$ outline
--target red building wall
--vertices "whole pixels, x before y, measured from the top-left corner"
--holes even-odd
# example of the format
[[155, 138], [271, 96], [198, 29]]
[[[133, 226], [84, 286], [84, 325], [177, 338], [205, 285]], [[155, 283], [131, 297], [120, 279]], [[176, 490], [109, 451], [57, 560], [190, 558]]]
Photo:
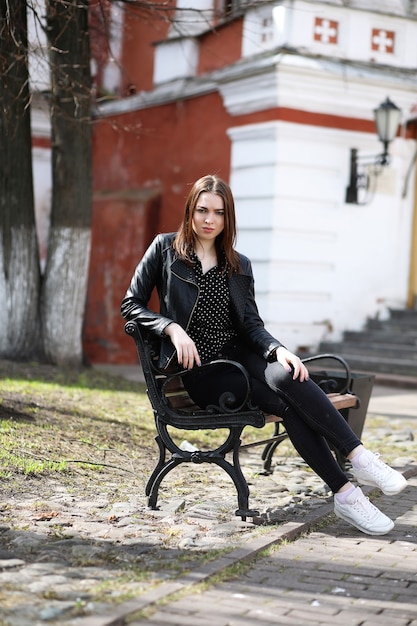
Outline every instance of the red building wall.
[[94, 197], [93, 210], [92, 239], [87, 297], [83, 331], [83, 347], [86, 360], [93, 363], [124, 363], [136, 361], [132, 341], [124, 332], [124, 324], [120, 314], [120, 305], [139, 257], [154, 233], [159, 211], [159, 193], [150, 189], [141, 191], [137, 190], [125, 190], [97, 193]]
[[226, 131], [231, 122], [219, 95], [215, 93], [199, 98], [186, 100], [163, 106], [146, 109], [107, 120], [97, 121], [94, 128], [94, 190], [92, 249], [83, 341], [86, 362], [103, 363], [135, 363], [136, 359], [133, 341], [123, 333], [123, 321], [120, 315], [120, 303], [130, 282], [134, 269], [153, 237], [158, 233], [176, 230], [182, 217], [185, 200], [190, 185], [202, 175], [214, 172], [228, 180], [230, 165], [230, 143]]
[[122, 77], [121, 82], [121, 95], [126, 95], [144, 91], [150, 91], [153, 87], [154, 53], [156, 42], [164, 40], [168, 33], [174, 14], [175, 0], [167, 0], [158, 10], [145, 8], [139, 9], [131, 7], [125, 12], [125, 21], [123, 33], [122, 51], [120, 64]]
[[199, 38], [199, 56], [198, 73], [199, 75], [207, 73], [234, 63], [241, 58], [243, 19], [239, 19], [220, 25], [214, 29], [206, 33]]
[[97, 122], [94, 129], [94, 186], [96, 191], [103, 190], [158, 188], [161, 192], [162, 202], [160, 218], [157, 228], [162, 231], [176, 229], [181, 217], [188, 185], [203, 174], [215, 172], [228, 180], [230, 167], [230, 143], [226, 130], [231, 125], [230, 118], [224, 108], [219, 94], [213, 93], [208, 95], [153, 108], [144, 109], [112, 119], [111, 124], [105, 119]]

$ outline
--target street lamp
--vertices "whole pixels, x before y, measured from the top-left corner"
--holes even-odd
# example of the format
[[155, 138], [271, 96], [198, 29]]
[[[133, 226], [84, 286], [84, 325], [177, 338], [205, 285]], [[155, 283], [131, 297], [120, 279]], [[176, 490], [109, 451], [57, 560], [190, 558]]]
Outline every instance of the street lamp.
[[389, 143], [396, 137], [401, 117], [401, 110], [387, 97], [385, 101], [378, 106], [374, 111], [375, 124], [378, 136], [383, 145], [383, 153], [375, 156], [358, 156], [358, 149], [351, 149], [350, 162], [350, 170], [349, 185], [346, 190], [346, 203], [359, 204], [366, 204], [358, 200], [358, 190], [363, 189], [368, 190], [369, 186], [369, 176], [366, 170], [366, 166], [370, 165], [381, 166], [387, 166], [390, 160], [388, 151]]

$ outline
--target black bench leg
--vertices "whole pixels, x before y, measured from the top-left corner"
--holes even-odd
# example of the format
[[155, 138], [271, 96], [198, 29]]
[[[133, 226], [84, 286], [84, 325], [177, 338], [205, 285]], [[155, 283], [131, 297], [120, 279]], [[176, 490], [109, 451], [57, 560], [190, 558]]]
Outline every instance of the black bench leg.
[[[259, 516], [259, 512], [254, 510], [249, 510], [249, 488], [240, 466], [237, 448], [234, 452], [234, 461], [233, 465], [225, 459], [221, 457], [206, 457], [205, 461], [216, 464], [228, 473], [234, 484], [238, 495], [238, 510], [234, 513], [245, 521], [247, 517]], [[189, 461], [183, 458], [174, 456], [162, 466], [159, 464], [148, 481], [146, 489], [146, 494], [148, 497], [148, 506], [152, 509], [156, 509], [159, 487], [165, 476], [173, 469], [180, 464]]]
[[159, 451], [159, 457], [158, 462], [149, 479], [146, 486], [145, 491], [146, 496], [149, 496], [152, 486], [162, 467], [164, 467], [166, 460], [166, 448], [159, 434], [155, 439], [158, 445]]
[[[241, 441], [238, 440], [235, 445], [233, 451], [233, 466], [229, 464], [233, 471], [232, 472], [228, 472], [234, 482], [238, 495], [238, 508], [235, 512], [235, 515], [241, 517], [242, 521], [246, 521], [246, 517], [254, 517], [259, 516], [259, 511], [249, 509], [249, 495], [250, 493], [248, 485], [241, 468], [239, 454]], [[225, 467], [226, 471], [229, 470]]]
[[266, 444], [263, 450], [262, 454], [263, 466], [265, 474], [271, 474], [272, 457], [278, 445], [288, 437], [287, 433], [285, 432], [280, 433], [280, 422], [275, 423], [274, 434], [273, 433], [274, 440]]
[[154, 471], [147, 485], [148, 507], [154, 510], [156, 509], [159, 487], [162, 481], [167, 474], [178, 465], [186, 461], [182, 458], [176, 458], [174, 457], [168, 461], [162, 468], [160, 467], [158, 472]]
[[238, 498], [238, 509], [235, 514], [242, 517], [242, 521], [246, 521], [246, 516], [252, 516], [259, 513], [249, 510], [249, 488], [240, 466], [240, 463], [238, 453], [238, 449], [233, 451], [233, 464], [229, 463], [227, 460], [221, 457], [212, 457], [209, 461], [219, 466], [226, 471], [232, 480], [235, 486]]
[[202, 463], [206, 462], [216, 464], [228, 473], [234, 484], [237, 492], [238, 500], [238, 510], [234, 513], [245, 521], [247, 517], [253, 517], [259, 515], [259, 511], [249, 510], [249, 488], [240, 465], [239, 453], [241, 441], [237, 438], [235, 433], [232, 433], [222, 449], [231, 451], [231, 444], [233, 441], [233, 464], [226, 460], [223, 453], [218, 450], [214, 453], [202, 453], [190, 454], [184, 453], [185, 457], [175, 452], [170, 460], [166, 462], [166, 456], [167, 448], [162, 438], [158, 435], [155, 439], [159, 448], [159, 460], [147, 483], [145, 492], [148, 498], [148, 506], [152, 509], [156, 509], [159, 487], [162, 481], [169, 472], [181, 463], [187, 462]]

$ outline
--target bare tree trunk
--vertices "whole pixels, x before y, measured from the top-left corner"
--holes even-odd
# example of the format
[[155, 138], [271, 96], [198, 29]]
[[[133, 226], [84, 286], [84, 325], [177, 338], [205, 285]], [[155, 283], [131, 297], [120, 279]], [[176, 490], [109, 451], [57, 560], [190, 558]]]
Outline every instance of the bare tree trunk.
[[45, 351], [50, 360], [58, 364], [77, 365], [82, 362], [82, 328], [87, 286], [91, 231], [92, 180], [91, 131], [91, 91], [90, 58], [88, 30], [88, 0], [49, 0], [47, 4], [47, 17], [50, 52], [52, 90], [51, 104], [53, 189], [50, 238], [46, 271], [41, 297], [41, 308]]
[[28, 81], [26, 0], [15, 0], [11, 2], [0, 0], [0, 228], [0, 356], [8, 358], [29, 358], [37, 354], [40, 343], [38, 312], [40, 277], [39, 260], [34, 211], [31, 148], [30, 101]]

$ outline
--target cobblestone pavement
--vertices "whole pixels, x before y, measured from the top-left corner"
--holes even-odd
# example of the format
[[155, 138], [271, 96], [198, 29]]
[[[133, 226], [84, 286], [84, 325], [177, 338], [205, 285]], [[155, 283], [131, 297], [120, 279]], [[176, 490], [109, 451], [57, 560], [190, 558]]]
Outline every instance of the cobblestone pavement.
[[[417, 626], [417, 457], [414, 436], [417, 413], [417, 391], [376, 390], [370, 408], [367, 443], [390, 442], [393, 464], [407, 474], [411, 483], [400, 496], [388, 498], [375, 491], [370, 494], [382, 509], [396, 521], [396, 528], [386, 537], [369, 537], [333, 518], [331, 498], [319, 479], [296, 457], [277, 455], [278, 467], [272, 476], [260, 476], [259, 450], [245, 452], [242, 465], [251, 485], [251, 506], [261, 509], [263, 525], [244, 523], [234, 517], [237, 496], [225, 472], [204, 468], [190, 472], [189, 488], [178, 496], [174, 476], [168, 478], [160, 499], [160, 511], [147, 511], [143, 490], [146, 477], [138, 477], [137, 489], [124, 501], [110, 503], [111, 484], [104, 484], [102, 497], [92, 499], [89, 493], [71, 493], [58, 481], [50, 481], [42, 491], [40, 484], [30, 484], [26, 493], [0, 505], [0, 626], [123, 626], [127, 624], [227, 624], [331, 624]], [[228, 567], [240, 565], [236, 578]], [[216, 575], [228, 579], [214, 585]], [[200, 583], [211, 583], [203, 592]], [[272, 551], [265, 556], [259, 553], [268, 548]], [[205, 495], [196, 501], [196, 493]]]
[[193, 625], [239, 626], [256, 624], [331, 625], [372, 626], [376, 625], [415, 626], [417, 621], [417, 479], [414, 475], [406, 492], [393, 498], [384, 497], [378, 498], [378, 505], [396, 520], [395, 529], [386, 537], [371, 537], [357, 532], [341, 521], [334, 521], [323, 528], [299, 537], [296, 541], [279, 546], [268, 555], [257, 560], [253, 566], [235, 577], [201, 592], [188, 595], [174, 602], [170, 602], [151, 613], [131, 622], [130, 626], [147, 623], [154, 626]]

